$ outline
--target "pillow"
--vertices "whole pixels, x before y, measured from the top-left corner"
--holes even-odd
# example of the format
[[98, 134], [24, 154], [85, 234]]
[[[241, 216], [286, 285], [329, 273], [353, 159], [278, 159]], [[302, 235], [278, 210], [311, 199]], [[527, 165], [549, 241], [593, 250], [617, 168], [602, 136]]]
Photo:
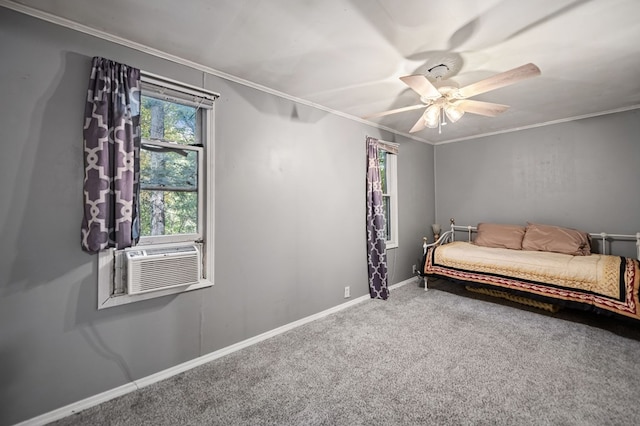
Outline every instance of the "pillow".
[[477, 234], [474, 243], [479, 246], [501, 248], [505, 248], [518, 250], [522, 249], [522, 241], [525, 234], [525, 226], [505, 224], [479, 223], [477, 227]]
[[591, 255], [590, 237], [589, 234], [573, 229], [541, 224], [527, 223], [526, 231], [522, 243], [522, 249], [527, 250], [555, 252], [579, 256]]

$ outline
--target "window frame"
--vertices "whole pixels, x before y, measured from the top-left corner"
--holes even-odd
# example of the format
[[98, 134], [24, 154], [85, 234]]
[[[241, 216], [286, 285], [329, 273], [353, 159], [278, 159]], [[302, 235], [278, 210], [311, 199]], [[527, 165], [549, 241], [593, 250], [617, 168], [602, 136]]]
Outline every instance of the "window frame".
[[[167, 89], [167, 95], [163, 95], [165, 100], [180, 102], [184, 99], [176, 99], [172, 94], [180, 93], [189, 96], [208, 99], [211, 103], [202, 109], [202, 151], [198, 161], [203, 163], [198, 178], [199, 191], [204, 195], [199, 198], [200, 219], [199, 234], [179, 234], [179, 242], [172, 236], [161, 236], [170, 238], [145, 237], [135, 246], [160, 247], [200, 244], [202, 248], [202, 277], [198, 283], [183, 287], [165, 289], [152, 292], [132, 295], [128, 294], [116, 294], [116, 289], [122, 288], [120, 264], [124, 259], [124, 250], [107, 249], [98, 252], [98, 309], [102, 309], [183, 292], [214, 286], [215, 199], [214, 195], [215, 179], [215, 101], [220, 95], [212, 91], [142, 71], [141, 76], [143, 93], [150, 90], [145, 88], [145, 83]], [[188, 235], [189, 239], [183, 238]]]
[[397, 179], [397, 154], [388, 151], [383, 148], [378, 148], [385, 153], [385, 165], [384, 169], [385, 173], [386, 187], [387, 192], [383, 192], [383, 198], [388, 198], [389, 202], [389, 211], [391, 218], [388, 218], [385, 209], [385, 218], [386, 228], [390, 233], [390, 239], [386, 239], [386, 248], [389, 249], [397, 248], [399, 245], [398, 230], [398, 202]]
[[181, 145], [158, 141], [146, 141], [145, 144], [159, 147], [170, 148], [178, 148], [189, 151], [194, 151], [198, 153], [198, 191], [198, 204], [197, 209], [198, 213], [198, 232], [196, 233], [148, 236], [141, 236], [137, 246], [144, 246], [152, 244], [160, 244], [178, 242], [191, 242], [198, 241], [203, 239], [204, 222], [203, 218], [204, 210], [204, 205], [206, 202], [206, 195], [204, 189], [205, 159], [204, 161], [205, 151], [204, 146]]

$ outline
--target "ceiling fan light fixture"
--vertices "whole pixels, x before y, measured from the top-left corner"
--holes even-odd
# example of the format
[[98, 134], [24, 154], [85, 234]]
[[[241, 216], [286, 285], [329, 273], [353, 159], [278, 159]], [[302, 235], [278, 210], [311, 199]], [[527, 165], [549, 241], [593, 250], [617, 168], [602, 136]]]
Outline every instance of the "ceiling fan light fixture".
[[438, 127], [440, 119], [440, 106], [433, 104], [427, 108], [423, 116], [425, 123], [428, 128], [434, 128]]
[[450, 104], [443, 109], [445, 109], [445, 113], [450, 122], [453, 123], [457, 122], [464, 114], [464, 110], [460, 109], [454, 105]]

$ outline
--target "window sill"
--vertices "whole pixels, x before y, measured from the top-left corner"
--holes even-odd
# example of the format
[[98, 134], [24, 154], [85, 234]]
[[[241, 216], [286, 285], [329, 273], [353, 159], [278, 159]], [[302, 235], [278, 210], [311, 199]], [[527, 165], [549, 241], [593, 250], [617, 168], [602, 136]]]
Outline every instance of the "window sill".
[[198, 283], [183, 287], [171, 288], [142, 294], [130, 295], [126, 294], [114, 296], [115, 295], [109, 295], [106, 299], [98, 301], [98, 310], [145, 300], [152, 299], [169, 295], [177, 294], [214, 286], [213, 282], [206, 280], [202, 280]]
[[386, 249], [394, 249], [398, 248], [398, 243], [396, 242], [387, 242], [386, 245]]

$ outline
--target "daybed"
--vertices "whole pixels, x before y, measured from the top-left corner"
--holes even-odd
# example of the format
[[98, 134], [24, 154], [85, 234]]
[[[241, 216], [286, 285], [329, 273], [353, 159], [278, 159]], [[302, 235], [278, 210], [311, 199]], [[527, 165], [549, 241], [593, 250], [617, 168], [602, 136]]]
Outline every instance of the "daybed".
[[[428, 277], [440, 277], [452, 282], [466, 285], [468, 289], [478, 288], [501, 297], [512, 298], [528, 304], [551, 303], [547, 307], [566, 306], [640, 321], [639, 289], [640, 285], [640, 233], [633, 235], [589, 234], [571, 229], [548, 225], [528, 223], [527, 226], [480, 223], [477, 227], [467, 226], [456, 226], [452, 218], [451, 228], [432, 244], [425, 243], [422, 269], [426, 291], [428, 287]], [[592, 237], [601, 237], [601, 250], [606, 253], [607, 242], [613, 239], [636, 239], [637, 259], [621, 256], [592, 253]], [[467, 231], [467, 241], [454, 241], [456, 231]]]

